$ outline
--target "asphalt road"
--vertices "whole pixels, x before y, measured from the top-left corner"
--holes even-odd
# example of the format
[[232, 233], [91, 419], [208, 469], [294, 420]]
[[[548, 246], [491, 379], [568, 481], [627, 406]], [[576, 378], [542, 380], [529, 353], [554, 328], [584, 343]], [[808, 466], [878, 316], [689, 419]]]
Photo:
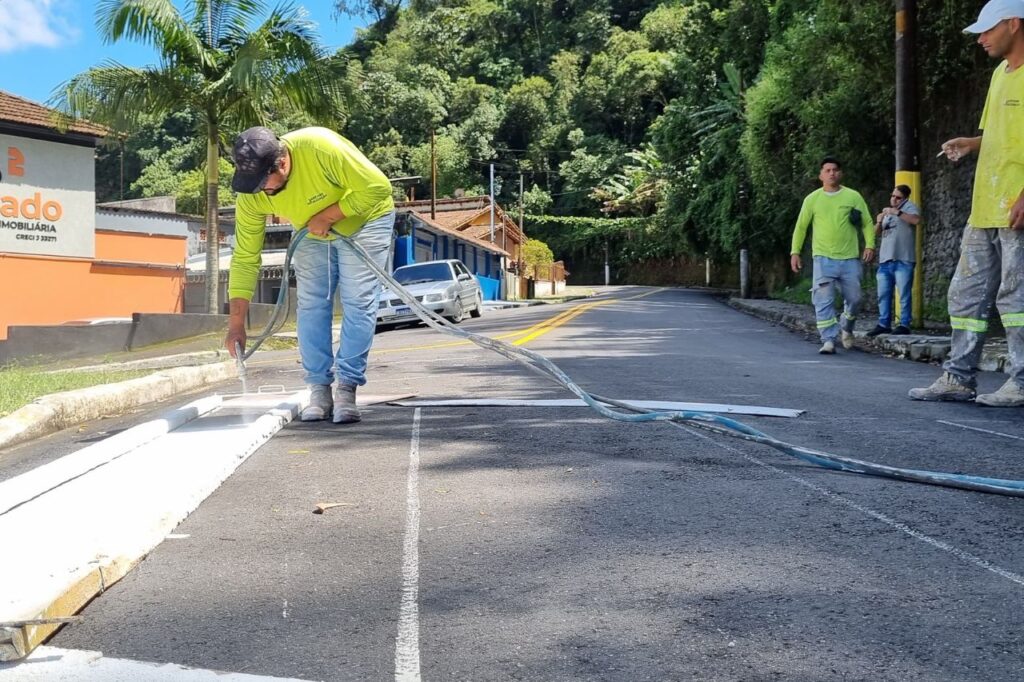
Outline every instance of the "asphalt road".
[[[1024, 499], [986, 495], [821, 470], [762, 447], [667, 424], [628, 425], [607, 421], [582, 408], [378, 407], [367, 409], [359, 426], [291, 423], [252, 457], [135, 570], [84, 610], [84, 623], [63, 629], [50, 644], [124, 658], [312, 680], [1019, 680], [1024, 678]], [[556, 362], [589, 391], [619, 398], [751, 404], [807, 410], [799, 419], [743, 418], [745, 422], [788, 441], [886, 464], [1024, 479], [1024, 411], [909, 402], [906, 389], [932, 382], [938, 368], [851, 351], [823, 358], [812, 341], [737, 312], [701, 292], [623, 287], [608, 291], [616, 301], [590, 308], [525, 343]], [[570, 395], [498, 356], [417, 327], [378, 334], [366, 392], [441, 398], [555, 398]], [[498, 312], [463, 325], [496, 336], [521, 331], [580, 303]], [[251, 383], [299, 386], [302, 377], [293, 355], [279, 354], [270, 363], [251, 366]], [[319, 502], [345, 502], [321, 515], [310, 513]], [[981, 388], [996, 388], [1003, 377], [986, 375]], [[67, 433], [49, 442], [69, 444]]]

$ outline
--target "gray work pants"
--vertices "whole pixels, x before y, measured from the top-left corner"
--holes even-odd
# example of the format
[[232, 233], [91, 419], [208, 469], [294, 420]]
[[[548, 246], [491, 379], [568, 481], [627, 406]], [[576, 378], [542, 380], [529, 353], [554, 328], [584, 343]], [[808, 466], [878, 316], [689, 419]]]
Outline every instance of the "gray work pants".
[[948, 309], [953, 330], [950, 356], [943, 365], [945, 370], [972, 385], [988, 329], [988, 322], [994, 303], [998, 310], [1006, 332], [1009, 351], [1009, 365], [1005, 371], [1024, 387], [1024, 230], [1011, 230], [1007, 228], [977, 228], [967, 225], [962, 238], [961, 255], [948, 294]]

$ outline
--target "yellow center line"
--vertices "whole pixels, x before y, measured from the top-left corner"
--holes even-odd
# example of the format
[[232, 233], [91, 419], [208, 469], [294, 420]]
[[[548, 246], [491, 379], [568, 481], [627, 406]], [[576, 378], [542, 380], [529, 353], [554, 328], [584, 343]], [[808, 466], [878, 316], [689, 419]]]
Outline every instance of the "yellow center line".
[[[563, 325], [587, 311], [593, 308], [609, 304], [641, 298], [664, 290], [664, 288], [658, 288], [632, 296], [621, 298], [608, 299], [586, 303], [576, 305], [552, 317], [537, 323], [528, 328], [504, 333], [489, 338], [500, 340], [522, 336], [511, 344], [519, 346], [542, 336], [550, 331]], [[472, 341], [465, 340], [427, 345], [372, 350], [371, 355], [438, 349], [474, 345]], [[262, 364], [258, 361], [246, 363], [250, 365]]]
[[593, 308], [613, 303], [641, 298], [664, 290], [664, 288], [659, 288], [629, 297], [603, 300], [579, 305], [568, 311], [566, 315], [560, 318], [554, 318], [546, 322], [542, 327], [522, 338], [515, 341], [512, 345], [520, 346], [538, 338], [555, 329], [562, 326], [587, 311]]
[[[411, 351], [426, 350], [474, 345], [472, 341], [467, 340], [419, 346], [406, 347], [383, 349], [376, 349], [371, 351], [371, 355]], [[499, 339], [504, 339], [517, 337], [526, 334], [574, 313], [580, 305], [560, 313], [546, 320], [540, 322], [528, 328], [505, 333], [488, 338]]]

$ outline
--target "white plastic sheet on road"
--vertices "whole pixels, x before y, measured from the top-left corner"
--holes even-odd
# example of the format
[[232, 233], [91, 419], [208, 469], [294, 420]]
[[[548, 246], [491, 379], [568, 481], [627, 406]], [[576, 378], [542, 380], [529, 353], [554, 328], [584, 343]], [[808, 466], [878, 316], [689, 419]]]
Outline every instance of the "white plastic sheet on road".
[[[798, 410], [758, 406], [684, 402], [669, 402], [625, 399], [620, 401], [639, 408], [669, 411], [693, 411], [723, 414], [741, 414], [745, 415], [796, 418], [803, 414], [805, 410]], [[515, 399], [465, 399], [431, 400], [413, 400], [391, 401], [392, 405], [412, 407], [435, 407], [439, 406], [458, 407], [492, 406], [497, 407], [583, 407], [587, 405], [582, 399], [539, 399], [535, 400]]]

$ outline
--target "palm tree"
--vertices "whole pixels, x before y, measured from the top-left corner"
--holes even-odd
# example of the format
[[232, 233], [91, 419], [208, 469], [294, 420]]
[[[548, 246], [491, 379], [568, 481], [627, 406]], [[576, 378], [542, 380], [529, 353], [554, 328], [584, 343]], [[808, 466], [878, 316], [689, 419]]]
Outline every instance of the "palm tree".
[[286, 103], [328, 125], [339, 120], [342, 80], [337, 72], [338, 63], [327, 56], [304, 9], [280, 4], [260, 23], [267, 10], [262, 0], [190, 0], [184, 17], [170, 0], [100, 0], [96, 10], [97, 29], [107, 44], [126, 38], [153, 45], [161, 56], [159, 65], [135, 69], [110, 60], [83, 72], [57, 88], [49, 104], [64, 114], [101, 123], [120, 133], [133, 130], [143, 114], [167, 114], [183, 110], [195, 111], [206, 146], [206, 293], [208, 312], [218, 313], [218, 164], [222, 142], [227, 144], [230, 134], [253, 125], [265, 125], [271, 106]]

